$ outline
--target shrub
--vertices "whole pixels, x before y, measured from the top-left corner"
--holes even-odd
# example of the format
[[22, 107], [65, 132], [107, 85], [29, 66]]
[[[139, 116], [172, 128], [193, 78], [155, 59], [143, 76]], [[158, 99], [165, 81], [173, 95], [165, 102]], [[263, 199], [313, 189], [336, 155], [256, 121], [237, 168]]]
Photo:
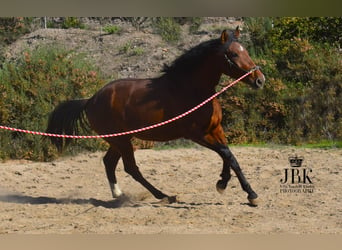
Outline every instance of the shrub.
[[47, 25], [48, 28], [60, 28], [64, 29], [75, 28], [84, 29], [85, 27], [84, 23], [82, 22], [81, 18], [75, 17], [59, 17], [57, 18], [48, 18]]
[[[26, 51], [20, 59], [16, 62], [5, 62], [0, 70], [0, 124], [9, 126], [19, 128], [37, 131], [45, 131], [47, 124], [49, 113], [62, 101], [72, 99], [86, 98], [94, 94], [97, 89], [104, 83], [99, 74], [99, 71], [93, 67], [81, 56], [59, 48], [42, 47], [32, 51]], [[0, 141], [0, 158], [3, 159], [9, 158], [37, 160], [47, 160], [52, 159], [57, 156], [57, 152], [47, 140], [42, 140], [42, 137], [33, 135], [13, 132], [0, 131], [1, 140]], [[80, 140], [72, 150], [101, 148], [101, 142], [93, 140]]]
[[173, 43], [178, 41], [180, 39], [181, 35], [181, 30], [180, 25], [173, 19], [175, 18], [167, 17], [159, 17], [161, 18], [156, 18], [153, 25], [156, 32], [161, 35], [162, 39], [167, 42]]
[[190, 26], [189, 31], [191, 34], [194, 33], [198, 32], [199, 29], [203, 21], [203, 18], [201, 17], [192, 17], [190, 21]]
[[10, 44], [20, 37], [21, 36], [29, 32], [30, 30], [30, 25], [32, 21], [32, 18], [24, 17], [26, 18], [20, 17], [1, 17], [0, 20], [0, 44], [1, 46]]
[[341, 119], [342, 113], [342, 67], [338, 49], [325, 45], [315, 45], [304, 39], [295, 39], [288, 48], [292, 55], [288, 55], [287, 60], [283, 59], [284, 65], [279, 65], [279, 58], [254, 58], [255, 62], [262, 67], [267, 79], [264, 89], [256, 92], [248, 89], [242, 84], [234, 87], [220, 97], [223, 106], [225, 130], [230, 142], [239, 143], [267, 142], [289, 144], [315, 143], [326, 140], [336, 143], [342, 140], [342, 123]]
[[116, 25], [106, 25], [103, 29], [103, 31], [109, 34], [118, 34], [122, 32], [122, 28]]
[[132, 42], [128, 42], [126, 43], [120, 47], [119, 48], [119, 52], [125, 54], [129, 56], [138, 56], [142, 55], [145, 52], [143, 48], [133, 44]]
[[338, 34], [338, 28], [342, 18], [306, 18], [286, 17], [284, 18], [245, 18], [245, 22], [249, 35], [245, 41], [254, 61], [261, 66], [267, 80], [265, 87], [262, 91], [252, 92], [242, 85], [235, 86], [228, 95], [220, 96], [224, 109], [224, 124], [230, 141], [241, 143], [268, 142], [289, 144], [315, 143], [328, 140], [334, 145], [342, 139], [341, 105], [342, 95], [342, 71], [339, 47], [341, 41]]
[[30, 31], [30, 25], [32, 22], [32, 18], [24, 17], [26, 18], [20, 17], [1, 17], [0, 20], [0, 64], [4, 61], [5, 57], [3, 56], [5, 46], [10, 44], [14, 42], [20, 37], [26, 34]]
[[189, 24], [189, 32], [190, 34], [194, 34], [194, 33], [198, 32], [198, 31], [200, 27], [203, 22], [203, 18], [201, 17], [174, 17], [173, 20], [177, 23], [181, 25]]
[[64, 29], [75, 28], [84, 29], [85, 27], [85, 26], [79, 18], [75, 17], [66, 17], [63, 22], [62, 24], [62, 28]]
[[247, 41], [247, 46], [249, 51], [252, 56], [258, 56], [268, 54], [270, 49], [271, 45], [270, 41], [268, 41], [268, 35], [272, 28], [272, 19], [267, 17], [263, 17], [257, 18], [249, 17], [244, 19], [248, 32], [249, 41]]
[[139, 30], [144, 27], [147, 22], [148, 24], [148, 21], [152, 18], [146, 17], [122, 17], [121, 19], [125, 21], [127, 21], [135, 28], [137, 29], [135, 30]]

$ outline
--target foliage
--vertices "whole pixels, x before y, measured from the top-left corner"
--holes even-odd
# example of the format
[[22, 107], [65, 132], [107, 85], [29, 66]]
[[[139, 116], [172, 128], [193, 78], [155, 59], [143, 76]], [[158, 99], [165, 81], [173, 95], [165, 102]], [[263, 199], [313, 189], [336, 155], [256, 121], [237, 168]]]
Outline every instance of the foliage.
[[149, 19], [150, 21], [150, 18], [148, 17], [122, 17], [122, 20], [127, 21], [134, 27], [138, 30], [140, 30]]
[[284, 17], [272, 18], [268, 17], [254, 18], [250, 17], [244, 19], [252, 44], [250, 50], [264, 53], [257, 53], [257, 55], [263, 55], [266, 51], [269, 55], [272, 53], [280, 57], [286, 56], [294, 38], [299, 38], [315, 44], [329, 44], [332, 46], [341, 48], [342, 42], [341, 32], [342, 22], [342, 17]]
[[342, 112], [342, 71], [340, 45], [337, 37], [341, 35], [341, 31], [337, 24], [341, 23], [341, 18], [247, 18], [246, 22], [247, 28], [250, 33], [250, 39], [246, 39], [247, 49], [253, 53], [253, 60], [259, 65], [266, 76], [267, 82], [263, 90], [254, 93], [241, 85], [235, 87], [227, 94], [221, 97], [224, 109], [224, 122], [229, 140], [234, 143], [250, 143], [265, 142], [289, 144], [316, 143], [327, 139], [333, 145], [342, 140], [342, 122], [341, 118]]
[[249, 41], [243, 41], [245, 42], [245, 46], [248, 46], [250, 54], [253, 56], [258, 55], [264, 55], [268, 53], [271, 45], [269, 41], [268, 42], [267, 37], [269, 33], [272, 29], [272, 19], [268, 17], [253, 18], [249, 17], [244, 19], [245, 23], [245, 24], [248, 30]]
[[108, 25], [110, 24], [106, 25], [103, 29], [103, 31], [109, 34], [118, 34], [122, 32], [122, 28], [116, 25]]
[[4, 60], [3, 53], [4, 53], [3, 48], [4, 50], [5, 46], [10, 44], [14, 42], [20, 37], [30, 31], [30, 24], [32, 20], [32, 18], [14, 17], [1, 17], [0, 20], [0, 63]]
[[181, 29], [179, 23], [176, 22], [174, 18], [170, 17], [161, 17], [155, 19], [153, 25], [156, 32], [161, 35], [162, 39], [167, 42], [173, 43], [178, 41], [180, 39], [181, 35]]
[[57, 22], [56, 20], [50, 20], [47, 25], [48, 28], [59, 28], [66, 29], [75, 28], [84, 29], [85, 27], [84, 23], [82, 22], [81, 18], [75, 17], [64, 17], [62, 18], [56, 18], [60, 21]]
[[190, 26], [189, 31], [190, 33], [194, 33], [198, 32], [199, 29], [203, 21], [203, 18], [201, 17], [192, 17], [190, 20]]
[[85, 26], [81, 21], [79, 18], [75, 17], [66, 17], [63, 22], [62, 24], [62, 28], [66, 29], [73, 28], [77, 28], [84, 29], [85, 27]]
[[144, 53], [144, 49], [143, 48], [133, 44], [132, 42], [127, 42], [119, 48], [119, 52], [122, 53], [123, 53], [129, 56], [133, 56], [137, 55], [138, 56], [143, 54]]
[[310, 42], [325, 43], [341, 47], [342, 39], [341, 37], [342, 17], [285, 17], [281, 18], [273, 18], [273, 23], [274, 27], [270, 33], [270, 37], [275, 44], [285, 42], [295, 37], [300, 37], [300, 38], [309, 40]]
[[152, 19], [154, 29], [158, 35], [159, 33], [165, 42], [174, 43], [180, 40], [181, 36], [181, 26], [185, 24], [189, 24], [189, 32], [192, 34], [196, 33], [201, 25], [203, 21], [203, 17], [160, 17]]
[[6, 45], [10, 44], [15, 41], [19, 37], [29, 32], [30, 31], [29, 26], [30, 28], [31, 19], [33, 18], [13, 17], [1, 17], [0, 20], [0, 45]]
[[[92, 95], [104, 82], [102, 81], [98, 71], [85, 61], [82, 56], [57, 48], [44, 47], [31, 51], [26, 51], [20, 59], [16, 62], [5, 62], [0, 70], [0, 124], [20, 128], [37, 131], [44, 131], [47, 126], [48, 114], [62, 101], [72, 99], [86, 98]], [[40, 160], [47, 160], [56, 157], [57, 152], [47, 140], [43, 140], [38, 136], [13, 132], [0, 131], [1, 140], [0, 141], [0, 159], [12, 158]], [[80, 140], [74, 150], [82, 148], [96, 149], [101, 147], [101, 141]]]
[[183, 25], [188, 24], [189, 26], [189, 30], [190, 34], [192, 34], [196, 33], [199, 29], [203, 21], [203, 18], [201, 17], [173, 17], [174, 21], [180, 25]]

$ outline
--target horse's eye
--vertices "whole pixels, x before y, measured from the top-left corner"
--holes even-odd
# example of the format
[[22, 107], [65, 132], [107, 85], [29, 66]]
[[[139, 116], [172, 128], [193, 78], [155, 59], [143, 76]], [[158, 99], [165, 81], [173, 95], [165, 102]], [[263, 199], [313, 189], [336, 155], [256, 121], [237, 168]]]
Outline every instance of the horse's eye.
[[229, 53], [231, 54], [231, 57], [238, 57], [238, 54], [234, 52]]

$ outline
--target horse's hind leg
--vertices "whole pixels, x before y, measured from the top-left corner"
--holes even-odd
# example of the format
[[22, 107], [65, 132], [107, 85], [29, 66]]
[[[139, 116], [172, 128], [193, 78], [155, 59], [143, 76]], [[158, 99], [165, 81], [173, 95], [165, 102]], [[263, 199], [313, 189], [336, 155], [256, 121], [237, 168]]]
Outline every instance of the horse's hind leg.
[[110, 147], [103, 159], [103, 160], [105, 167], [107, 178], [108, 179], [113, 198], [116, 198], [122, 195], [122, 193], [117, 183], [115, 172], [116, 167], [119, 160], [121, 156], [119, 152]]
[[170, 203], [175, 202], [175, 197], [170, 197], [163, 193], [161, 191], [157, 189], [144, 178], [135, 162], [133, 146], [129, 140], [126, 141], [120, 140], [120, 143], [116, 143], [120, 151], [124, 165], [124, 167], [125, 171], [133, 177], [133, 179], [140, 183], [142, 185], [153, 194], [154, 197], [158, 199], [166, 199]]

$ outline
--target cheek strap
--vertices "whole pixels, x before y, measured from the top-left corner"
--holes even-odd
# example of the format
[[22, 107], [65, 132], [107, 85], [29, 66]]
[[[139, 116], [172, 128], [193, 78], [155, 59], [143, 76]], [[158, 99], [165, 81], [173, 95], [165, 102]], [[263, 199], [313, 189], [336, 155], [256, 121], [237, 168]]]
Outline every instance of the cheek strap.
[[261, 67], [256, 65], [256, 66], [249, 70], [246, 70], [239, 67], [234, 61], [229, 58], [227, 54], [225, 54], [225, 57], [230, 66], [231, 67], [235, 67], [241, 71], [243, 71], [245, 73], [252, 72], [256, 70], [260, 70]]

